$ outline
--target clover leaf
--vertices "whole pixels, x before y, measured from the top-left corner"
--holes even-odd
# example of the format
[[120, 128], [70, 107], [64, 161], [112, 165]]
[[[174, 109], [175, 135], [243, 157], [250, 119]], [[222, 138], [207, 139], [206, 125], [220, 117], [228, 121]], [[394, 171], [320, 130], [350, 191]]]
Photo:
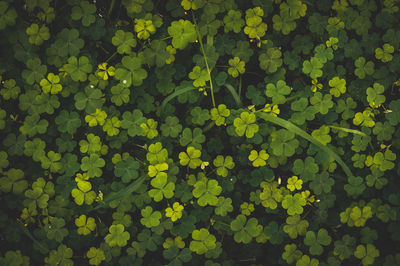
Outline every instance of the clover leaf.
[[42, 87], [43, 92], [47, 94], [47, 93], [56, 94], [62, 91], [62, 86], [63, 85], [59, 84], [60, 80], [59, 76], [52, 73], [49, 73], [47, 77], [47, 79], [43, 79], [39, 82]]
[[173, 182], [167, 182], [167, 175], [158, 175], [151, 180], [151, 185], [155, 188], [148, 191], [149, 196], [151, 197], [157, 202], [161, 201], [164, 197], [168, 199], [173, 197], [174, 193], [175, 185]]
[[166, 217], [170, 217], [172, 222], [174, 222], [182, 217], [182, 212], [184, 208], [184, 206], [180, 205], [179, 202], [174, 202], [171, 209], [171, 207], [166, 208]]
[[234, 10], [230, 9], [223, 19], [224, 25], [224, 31], [227, 32], [232, 31], [236, 33], [239, 33], [244, 25], [246, 23], [245, 22], [242, 18], [242, 14], [240, 10]]
[[99, 136], [95, 136], [95, 135], [91, 133], [87, 135], [87, 142], [86, 140], [82, 140], [79, 142], [80, 150], [81, 153], [88, 153], [89, 155], [93, 153], [99, 153], [101, 150], [101, 141]]
[[299, 146], [299, 141], [295, 138], [295, 134], [291, 131], [289, 131], [285, 129], [281, 129], [276, 132], [276, 136], [273, 140], [271, 144], [271, 149], [272, 147], [273, 152], [276, 156], [280, 156], [283, 155], [288, 157], [293, 155], [295, 153], [295, 149]]
[[323, 72], [321, 69], [323, 67], [323, 63], [320, 59], [316, 57], [312, 57], [310, 60], [306, 60], [303, 62], [303, 66], [302, 70], [304, 74], [308, 74], [312, 79], [316, 79], [322, 76]]
[[81, 181], [76, 184], [78, 188], [74, 188], [71, 192], [72, 197], [73, 197], [76, 204], [81, 205], [84, 203], [88, 204], [86, 205], [91, 205], [94, 201], [96, 197], [96, 193], [95, 192], [91, 190], [92, 186], [90, 182], [86, 181]]
[[263, 189], [259, 196], [262, 202], [261, 202], [264, 207], [272, 209], [276, 209], [277, 207], [277, 203], [282, 201], [283, 197], [282, 192], [278, 187], [278, 183], [276, 182], [268, 182], [262, 181], [260, 185]]
[[135, 56], [124, 56], [121, 61], [122, 63], [122, 67], [117, 67], [115, 73], [115, 78], [118, 80], [122, 82], [122, 84], [126, 87], [130, 87], [131, 85], [136, 86], [140, 86], [143, 82], [143, 80], [147, 78], [147, 71], [140, 66], [142, 66], [142, 62], [140, 58]]
[[206, 85], [206, 80], [207, 82], [210, 78], [206, 69], [203, 69], [199, 66], [195, 66], [191, 72], [189, 74], [189, 78], [193, 80], [193, 85], [196, 87], [202, 87]]
[[226, 177], [228, 174], [228, 169], [233, 169], [235, 165], [234, 161], [233, 163], [233, 158], [230, 156], [226, 156], [225, 159], [222, 155], [218, 155], [214, 160], [213, 163], [217, 168], [217, 175], [219, 175], [223, 177]]
[[332, 239], [329, 235], [326, 229], [322, 228], [318, 231], [317, 235], [312, 231], [308, 231], [305, 236], [304, 240], [304, 244], [305, 244], [310, 247], [309, 251], [311, 255], [318, 255], [322, 254], [323, 250], [323, 246], [326, 246], [330, 244]]
[[152, 139], [158, 136], [158, 133], [157, 128], [158, 122], [153, 119], [149, 118], [145, 123], [140, 124], [140, 126], [142, 129], [142, 134], [147, 137], [147, 138]]
[[81, 110], [85, 110], [87, 114], [94, 113], [99, 107], [99, 109], [102, 107], [103, 103], [101, 97], [102, 99], [102, 93], [100, 89], [96, 89], [93, 87], [89, 86], [85, 88], [83, 92], [81, 91], [75, 94], [74, 98], [75, 102], [75, 105], [76, 109]]
[[98, 125], [104, 125], [105, 121], [105, 120], [107, 117], [107, 113], [98, 108], [96, 108], [96, 110], [94, 113], [86, 115], [85, 118], [85, 122], [87, 122], [90, 128]]
[[47, 71], [47, 66], [45, 65], [41, 65], [41, 60], [36, 57], [32, 59], [28, 59], [26, 62], [26, 65], [28, 69], [24, 69], [21, 74], [23, 78], [29, 85], [33, 85], [35, 82], [40, 83], [44, 76]]
[[175, 116], [167, 116], [164, 123], [160, 126], [161, 131], [163, 136], [167, 137], [169, 136], [173, 138], [176, 138], [182, 130], [182, 126], [183, 125], [179, 124], [179, 118]]
[[238, 57], [234, 57], [234, 58], [229, 60], [228, 62], [230, 67], [228, 68], [228, 72], [231, 76], [235, 78], [239, 76], [239, 74], [243, 74], [245, 71], [245, 62], [240, 60], [240, 58]]
[[204, 181], [197, 181], [194, 186], [193, 192], [192, 192], [194, 197], [198, 198], [198, 199], [197, 203], [201, 206], [205, 207], [203, 206], [210, 205], [215, 206], [218, 204], [218, 200], [217, 196], [221, 193], [222, 189], [222, 187], [218, 185], [218, 181], [216, 180], [210, 179], [212, 180]]
[[224, 124], [227, 117], [229, 117], [230, 113], [229, 109], [226, 108], [226, 105], [222, 104], [220, 104], [219, 103], [218, 108], [212, 108], [210, 112], [211, 116], [211, 120], [214, 120], [216, 125], [219, 126]]
[[201, 230], [194, 230], [192, 233], [192, 240], [189, 247], [191, 251], [196, 252], [196, 254], [201, 255], [205, 253], [209, 250], [215, 249], [216, 245], [216, 240], [215, 236], [210, 233], [207, 229], [203, 228], [199, 229]]
[[355, 60], [354, 64], [356, 68], [354, 72], [354, 73], [358, 78], [363, 79], [367, 76], [365, 75], [372, 75], [374, 72], [374, 63], [371, 61], [366, 62], [366, 59], [363, 57], [359, 57], [359, 58]]
[[115, 225], [111, 225], [109, 228], [109, 234], [106, 235], [105, 240], [108, 245], [112, 247], [115, 246], [123, 247], [127, 245], [127, 242], [130, 238], [130, 233], [125, 231], [125, 227], [121, 224], [117, 224]]
[[354, 117], [353, 120], [353, 124], [355, 125], [359, 125], [368, 127], [372, 127], [375, 125], [375, 121], [372, 118], [374, 117], [374, 113], [369, 109], [365, 109], [361, 114], [361, 112], [357, 112]]
[[222, 196], [220, 196], [219, 198], [218, 196], [218, 201], [217, 205], [215, 209], [215, 214], [222, 216], [226, 216], [227, 214], [228, 213], [233, 211], [232, 200], [231, 198], [226, 198]]
[[185, 128], [182, 132], [179, 142], [181, 146], [192, 146], [197, 149], [201, 149], [202, 148], [201, 145], [206, 139], [204, 135], [202, 134], [202, 130], [199, 128], [194, 128], [192, 133], [191, 128]]
[[79, 6], [75, 6], [72, 8], [72, 12], [71, 16], [72, 20], [78, 20], [82, 19], [82, 25], [86, 27], [90, 26], [91, 24], [95, 22], [96, 19], [94, 15], [93, 15], [96, 11], [96, 5], [92, 4], [87, 1], [81, 1]]
[[255, 150], [252, 150], [250, 153], [250, 155], [248, 157], [249, 160], [252, 161], [252, 165], [255, 167], [259, 167], [264, 166], [266, 165], [266, 161], [269, 157], [269, 155], [265, 150], [261, 150], [259, 153]]
[[57, 117], [55, 118], [55, 122], [57, 125], [58, 130], [63, 133], [68, 133], [72, 135], [76, 132], [76, 131], [81, 125], [81, 120], [77, 112], [69, 112], [65, 110], [61, 110], [61, 111]]
[[252, 238], [256, 237], [261, 233], [263, 229], [262, 225], [259, 225], [257, 219], [253, 217], [249, 219], [246, 224], [246, 216], [242, 214], [239, 214], [236, 218], [236, 219], [231, 222], [230, 226], [231, 230], [235, 232], [234, 237], [235, 242], [247, 244], [251, 242]]
[[128, 103], [130, 99], [130, 90], [129, 88], [125, 88], [122, 84], [118, 84], [112, 87], [111, 88], [111, 94], [112, 92], [111, 100], [115, 105], [120, 106], [125, 103]]
[[103, 131], [107, 132], [107, 135], [110, 136], [115, 136], [119, 134], [120, 130], [119, 130], [121, 122], [120, 121], [118, 118], [119, 117], [113, 117], [111, 118], [107, 118], [103, 126]]
[[300, 193], [296, 193], [294, 196], [290, 195], [290, 194], [285, 196], [282, 201], [282, 207], [285, 209], [287, 209], [287, 213], [290, 215], [301, 214], [303, 213], [303, 206], [307, 205], [306, 204], [306, 200], [305, 199], [301, 197]]
[[87, 251], [86, 255], [88, 259], [89, 257], [89, 264], [92, 265], [100, 265], [102, 261], [104, 261], [106, 258], [103, 250], [102, 249], [94, 248], [96, 247], [92, 247]]
[[168, 27], [168, 32], [172, 37], [172, 44], [174, 48], [179, 49], [183, 49], [190, 43], [196, 42], [197, 36], [195, 27], [190, 21], [181, 19], [178, 21], [172, 21], [171, 26]]
[[333, 107], [332, 95], [328, 94], [323, 95], [322, 93], [318, 92], [316, 92], [313, 97], [310, 98], [310, 102], [316, 109], [316, 110], [322, 114], [327, 114], [329, 110], [329, 109]]
[[148, 152], [146, 156], [147, 160], [151, 163], [150, 164], [154, 165], [158, 163], [162, 163], [166, 161], [168, 157], [168, 151], [164, 148], [163, 148], [161, 143], [159, 142], [155, 142], [157, 143], [151, 144], [148, 148]]
[[81, 165], [81, 170], [87, 172], [87, 174], [91, 177], [99, 177], [102, 175], [102, 171], [103, 170], [99, 169], [105, 166], [105, 160], [103, 159], [97, 154], [92, 153], [90, 156], [86, 156], [82, 158]]
[[353, 196], [354, 197], [362, 194], [366, 187], [364, 183], [362, 178], [358, 176], [356, 177], [353, 176], [348, 178], [348, 184], [346, 184], [345, 183], [344, 188], [349, 196]]
[[51, 172], [57, 173], [62, 167], [61, 163], [59, 162], [61, 158], [61, 154], [60, 153], [56, 153], [53, 151], [49, 151], [46, 157], [44, 154], [41, 158], [40, 156], [41, 165], [43, 169], [49, 169], [50, 173]]
[[252, 138], [257, 131], [258, 133], [259, 127], [255, 122], [256, 122], [256, 117], [254, 113], [242, 112], [239, 117], [234, 120], [235, 131], [239, 136], [243, 136], [246, 132], [246, 138]]
[[0, 30], [2, 30], [6, 28], [8, 26], [14, 25], [17, 17], [18, 16], [16, 11], [13, 7], [9, 7], [8, 3], [4, 1], [0, 2]]
[[246, 34], [252, 39], [257, 38], [255, 39], [259, 40], [265, 35], [267, 28], [268, 28], [266, 23], [262, 22], [262, 16], [264, 15], [264, 11], [260, 7], [256, 7], [251, 9], [246, 10], [246, 25], [244, 29], [244, 33]]
[[83, 214], [76, 218], [75, 220], [75, 224], [78, 228], [77, 231], [79, 235], [87, 235], [91, 233], [96, 227], [95, 219], [91, 217], [87, 217], [87, 216]]
[[332, 60], [333, 58], [333, 52], [332, 48], [328, 47], [325, 46], [327, 45], [321, 44], [317, 46], [314, 48], [315, 57], [319, 59], [321, 63], [325, 64], [328, 60]]
[[307, 220], [302, 220], [300, 216], [301, 215], [294, 215], [286, 218], [286, 225], [283, 226], [283, 231], [288, 234], [290, 238], [295, 239], [296, 239], [298, 235], [304, 235], [306, 234], [309, 223]]
[[375, 258], [379, 257], [380, 253], [378, 249], [372, 244], [368, 244], [366, 245], [359, 245], [357, 246], [355, 251], [354, 252], [354, 256], [359, 259], [360, 259], [362, 263], [364, 266], [373, 264], [375, 260]]
[[290, 87], [286, 85], [286, 81], [280, 80], [275, 85], [271, 83], [267, 84], [265, 93], [267, 97], [272, 97], [272, 104], [282, 104], [286, 102], [286, 98], [285, 95], [289, 95], [291, 91]]
[[126, 160], [120, 161], [115, 165], [114, 172], [115, 176], [120, 177], [121, 177], [123, 183], [128, 183], [132, 180], [137, 178], [139, 175], [138, 171], [140, 164], [135, 160], [132, 157], [128, 157]]
[[289, 264], [291, 264], [295, 262], [296, 261], [300, 260], [302, 256], [302, 252], [299, 250], [297, 248], [296, 244], [286, 244], [284, 248], [285, 250], [282, 254], [282, 258]]
[[16, 99], [21, 91], [21, 89], [20, 87], [16, 85], [16, 81], [14, 79], [11, 79], [4, 81], [4, 87], [0, 89], [0, 93], [4, 99], [5, 100]]
[[152, 20], [139, 19], [135, 19], [134, 22], [135, 24], [134, 29], [137, 34], [138, 39], [142, 39], [144, 40], [149, 38], [150, 36], [150, 34], [154, 34], [156, 30], [156, 28], [153, 24]]
[[25, 119], [24, 123], [19, 129], [22, 134], [27, 135], [30, 137], [32, 137], [39, 133], [40, 134], [44, 134], [47, 130], [48, 125], [48, 121], [44, 119], [40, 120], [40, 116], [37, 114], [33, 114], [35, 115], [27, 116]]
[[140, 219], [141, 224], [142, 224], [148, 228], [151, 228], [159, 225], [160, 224], [160, 220], [162, 216], [160, 212], [158, 211], [154, 211], [153, 213], [153, 208], [150, 206], [146, 206], [145, 208], [141, 210], [141, 215], [144, 217]]
[[92, 66], [89, 61], [89, 60], [86, 56], [82, 56], [78, 58], [74, 56], [72, 56], [68, 58], [68, 63], [64, 65], [64, 68], [67, 73], [71, 75], [72, 80], [76, 81], [80, 81], [83, 82], [87, 80], [87, 74], [91, 72], [92, 70]]
[[73, 265], [73, 260], [71, 259], [73, 255], [73, 250], [65, 245], [63, 244], [62, 244], [58, 246], [57, 250], [51, 250], [48, 256], [48, 257], [45, 258], [45, 262], [49, 264], [50, 265]]
[[312, 134], [311, 135], [317, 140], [324, 145], [331, 142], [331, 136], [329, 135], [330, 129], [330, 127], [324, 125], [319, 128], [320, 129], [313, 130]]
[[23, 179], [24, 177], [24, 173], [22, 170], [18, 169], [11, 168], [10, 170], [3, 172], [2, 176], [0, 179], [0, 190], [7, 193], [12, 191], [15, 194], [21, 194], [25, 191], [28, 186], [28, 184], [27, 180]]
[[122, 30], [117, 30], [112, 38], [112, 44], [117, 47], [117, 52], [120, 54], [128, 54], [128, 55], [132, 53], [132, 48], [136, 47], [137, 43], [136, 39], [134, 39], [134, 35], [130, 32], [126, 32]]
[[367, 100], [369, 104], [372, 108], [376, 108], [380, 106], [385, 102], [386, 98], [383, 94], [385, 90], [383, 85], [374, 82], [373, 87], [368, 87], [366, 91], [367, 95]]
[[42, 44], [44, 40], [48, 40], [50, 37], [49, 29], [47, 26], [43, 25], [39, 28], [39, 25], [35, 23], [32, 23], [26, 30], [26, 32], [29, 36], [29, 41], [31, 44], [38, 45], [38, 46]]
[[121, 125], [122, 129], [127, 129], [128, 135], [132, 137], [136, 136], [140, 136], [143, 134], [143, 130], [140, 125], [146, 121], [146, 119], [143, 115], [141, 111], [138, 109], [136, 109], [131, 112], [129, 111], [125, 111], [122, 116]]
[[343, 236], [341, 240], [337, 240], [334, 244], [335, 246], [333, 253], [334, 255], [339, 257], [339, 259], [343, 260], [348, 258], [352, 256], [354, 251], [355, 251], [355, 247], [356, 239], [347, 234]]
[[391, 61], [393, 59], [393, 55], [392, 54], [394, 51], [394, 47], [391, 45], [387, 43], [385, 43], [382, 48], [376, 48], [375, 52], [375, 56], [377, 59], [382, 61], [383, 63]]
[[206, 121], [210, 119], [210, 115], [208, 110], [206, 109], [202, 109], [201, 107], [195, 106], [190, 112], [192, 119], [193, 124], [200, 125], [204, 125]]
[[65, 236], [67, 236], [69, 232], [68, 231], [66, 228], [62, 228], [65, 226], [65, 220], [62, 218], [55, 217], [51, 219], [50, 220], [50, 224], [49, 224], [44, 228], [46, 232], [46, 235], [48, 239], [53, 239], [61, 243]]
[[293, 168], [292, 169], [295, 174], [299, 176], [299, 178], [306, 182], [306, 181], [311, 180], [313, 180], [315, 176], [319, 169], [318, 164], [315, 163], [315, 159], [313, 157], [307, 156], [304, 161], [301, 159], [296, 159], [293, 164]]
[[333, 179], [329, 177], [329, 173], [327, 171], [323, 171], [323, 172], [317, 175], [314, 178], [310, 184], [310, 188], [313, 190], [316, 195], [319, 195], [323, 193], [328, 193], [331, 191], [331, 187], [335, 184], [334, 179]]
[[283, 61], [282, 57], [281, 59], [282, 53], [278, 48], [269, 48], [265, 53], [261, 53], [259, 57], [260, 67], [268, 73], [272, 73], [276, 72], [283, 62]]
[[297, 189], [297, 190], [301, 190], [303, 182], [304, 181], [300, 179], [299, 180], [297, 176], [293, 176], [289, 178], [287, 182], [288, 182], [287, 187], [290, 191], [293, 191]]
[[346, 92], [346, 83], [345, 79], [341, 79], [338, 77], [333, 77], [329, 82], [329, 86], [333, 88], [330, 89], [330, 94], [336, 97], [338, 97]]

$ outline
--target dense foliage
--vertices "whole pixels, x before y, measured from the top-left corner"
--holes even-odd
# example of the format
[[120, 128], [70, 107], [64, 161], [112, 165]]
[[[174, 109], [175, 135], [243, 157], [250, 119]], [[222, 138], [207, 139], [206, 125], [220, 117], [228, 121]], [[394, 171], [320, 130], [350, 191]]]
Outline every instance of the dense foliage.
[[242, 265], [400, 265], [400, 180], [399, 152], [400, 148], [400, 30], [399, 2], [395, 0], [157, 0], [83, 0], [0, 0], [0, 197], [0, 265]]

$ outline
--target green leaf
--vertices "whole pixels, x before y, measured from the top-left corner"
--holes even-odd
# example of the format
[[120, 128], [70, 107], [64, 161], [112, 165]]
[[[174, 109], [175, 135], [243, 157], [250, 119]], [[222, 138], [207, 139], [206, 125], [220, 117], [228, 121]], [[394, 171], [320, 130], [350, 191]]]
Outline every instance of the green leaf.
[[73, 257], [73, 250], [62, 243], [61, 245], [59, 245], [57, 250], [51, 250], [48, 256], [48, 257], [45, 258], [45, 262], [49, 264], [50, 265], [59, 265], [72, 266], [73, 264], [72, 255]]
[[334, 97], [338, 97], [346, 92], [346, 81], [345, 79], [341, 79], [338, 77], [333, 77], [329, 82], [329, 86], [333, 88], [330, 89], [330, 94], [334, 96]]
[[257, 131], [258, 133], [259, 127], [255, 122], [256, 122], [256, 117], [254, 113], [249, 113], [245, 111], [240, 114], [240, 117], [234, 119], [235, 132], [240, 136], [244, 136], [242, 135], [246, 134], [246, 138], [252, 138]]
[[308, 231], [305, 236], [304, 240], [304, 244], [305, 244], [310, 247], [309, 251], [311, 255], [321, 255], [323, 252], [323, 246], [328, 246], [331, 242], [331, 238], [329, 235], [327, 230], [323, 228], [322, 228], [318, 231], [317, 235], [312, 231]]
[[102, 99], [102, 94], [101, 90], [88, 86], [89, 87], [85, 87], [84, 91], [79, 92], [74, 96], [75, 104], [76, 109], [81, 110], [85, 110], [87, 114], [91, 114], [96, 112], [96, 109], [100, 109], [101, 108], [103, 104]]
[[96, 227], [95, 219], [91, 217], [87, 217], [87, 216], [83, 214], [76, 218], [75, 220], [75, 224], [78, 228], [77, 231], [79, 235], [87, 235], [94, 231]]
[[95, 22], [96, 18], [94, 15], [96, 11], [96, 5], [92, 4], [87, 1], [81, 1], [79, 6], [75, 6], [72, 8], [72, 12], [71, 16], [72, 20], [81, 20], [82, 18], [82, 25], [86, 27], [90, 26], [91, 24]]
[[24, 179], [24, 173], [22, 170], [18, 169], [11, 168], [11, 169], [2, 173], [2, 177], [0, 179], [0, 190], [7, 193], [12, 191], [15, 194], [22, 194], [28, 187], [28, 182]]
[[106, 258], [103, 250], [102, 249], [98, 249], [94, 247], [91, 247], [86, 254], [87, 258], [89, 258], [89, 264], [92, 265], [100, 265], [102, 261], [104, 261]]
[[291, 91], [290, 87], [286, 85], [286, 81], [280, 80], [275, 85], [271, 83], [267, 84], [265, 93], [266, 95], [267, 96], [272, 98], [272, 103], [273, 105], [278, 104], [283, 104], [287, 101], [285, 95], [289, 95]]
[[286, 218], [286, 225], [283, 226], [283, 231], [288, 234], [290, 238], [295, 239], [296, 239], [298, 235], [305, 235], [307, 231], [309, 224], [307, 220], [302, 220], [300, 216], [301, 215], [294, 215]]
[[126, 232], [124, 226], [121, 224], [117, 224], [115, 225], [111, 225], [109, 228], [109, 234], [106, 235], [105, 240], [108, 245], [112, 247], [115, 246], [123, 247], [127, 245], [127, 241], [131, 238], [129, 232]]
[[226, 177], [228, 174], [228, 169], [233, 169], [235, 165], [234, 161], [233, 163], [233, 159], [231, 156], [227, 156], [225, 159], [222, 155], [218, 155], [214, 160], [213, 163], [217, 168], [217, 175], [219, 175], [223, 177]]
[[137, 43], [136, 39], [134, 39], [134, 35], [130, 32], [126, 32], [122, 30], [117, 30], [112, 38], [112, 44], [117, 47], [117, 52], [120, 54], [128, 54], [128, 55], [132, 53], [132, 48], [136, 47]]
[[269, 48], [266, 52], [259, 55], [259, 60], [261, 69], [265, 70], [268, 73], [272, 73], [276, 72], [281, 65], [282, 65], [283, 61], [281, 57], [282, 56], [282, 52], [277, 48]]
[[369, 244], [365, 245], [358, 245], [355, 251], [354, 252], [354, 256], [359, 259], [360, 259], [362, 263], [364, 266], [373, 264], [375, 260], [375, 258], [379, 257], [380, 253], [378, 249], [372, 244]]
[[174, 195], [175, 184], [172, 182], [167, 182], [167, 176], [166, 174], [164, 175], [159, 175], [155, 177], [151, 180], [151, 185], [155, 188], [148, 191], [149, 196], [151, 197], [157, 202], [161, 201], [164, 197], [168, 199], [173, 197]]
[[139, 136], [143, 135], [143, 129], [139, 126], [146, 121], [146, 119], [143, 115], [141, 111], [138, 109], [136, 109], [131, 112], [129, 111], [125, 111], [122, 116], [121, 125], [122, 129], [127, 129], [128, 135], [132, 137]]
[[285, 251], [282, 254], [282, 258], [289, 264], [291, 264], [298, 260], [302, 257], [302, 253], [301, 251], [297, 249], [296, 244], [288, 244], [284, 246]]
[[99, 169], [105, 166], [105, 161], [97, 154], [90, 154], [90, 156], [86, 156], [82, 158], [81, 165], [81, 170], [87, 172], [87, 174], [91, 177], [99, 177], [102, 175], [102, 171], [103, 170]]
[[33, 114], [35, 115], [27, 116], [25, 119], [24, 123], [19, 129], [22, 134], [27, 135], [30, 137], [32, 137], [39, 133], [40, 134], [44, 134], [47, 130], [48, 125], [48, 121], [44, 119], [40, 120], [40, 116], [37, 114]]
[[209, 250], [215, 249], [216, 245], [216, 243], [215, 245], [216, 240], [215, 236], [210, 233], [207, 229], [203, 228], [199, 229], [201, 230], [194, 230], [192, 233], [192, 239], [193, 239], [190, 243], [190, 247], [189, 247], [191, 251], [196, 252], [196, 254], [201, 255], [205, 253]]
[[128, 157], [126, 160], [120, 161], [116, 164], [114, 169], [114, 173], [116, 177], [120, 177], [122, 179], [123, 183], [127, 183], [131, 181], [132, 180], [137, 179], [139, 175], [138, 171], [140, 164], [135, 160], [131, 157]]
[[262, 225], [259, 225], [257, 219], [253, 217], [249, 219], [246, 224], [246, 216], [242, 214], [241, 214], [236, 217], [236, 219], [231, 222], [230, 227], [234, 233], [235, 231], [234, 238], [235, 242], [247, 244], [250, 243], [253, 238], [258, 236], [262, 231], [263, 230]]
[[26, 30], [26, 32], [29, 36], [29, 41], [31, 44], [38, 45], [38, 46], [42, 44], [45, 41], [43, 40], [48, 40], [50, 37], [49, 29], [47, 26], [43, 25], [39, 27], [39, 25], [35, 23], [32, 23]]
[[61, 111], [57, 117], [55, 118], [55, 122], [57, 125], [58, 130], [63, 133], [68, 133], [72, 135], [75, 134], [76, 130], [81, 126], [81, 120], [77, 112], [69, 112], [65, 110], [61, 110]]
[[8, 3], [3, 1], [1, 2], [0, 3], [0, 30], [2, 30], [6, 28], [7, 26], [11, 26], [15, 24], [15, 21], [17, 17], [18, 16], [16, 11], [13, 7], [9, 7]]
[[299, 146], [299, 142], [296, 138], [295, 140], [295, 135], [296, 134], [291, 131], [284, 129], [280, 129], [275, 133], [276, 135], [271, 144], [271, 147], [273, 151], [274, 155], [279, 156], [283, 155], [288, 157], [293, 155], [295, 153], [295, 149]]
[[171, 26], [168, 27], [168, 32], [172, 37], [172, 45], [177, 49], [183, 49], [190, 43], [192, 43], [196, 41], [197, 37], [195, 26], [190, 21], [181, 19], [178, 21], [172, 21]]
[[68, 229], [62, 227], [66, 226], [65, 225], [65, 220], [62, 218], [53, 217], [55, 218], [51, 219], [50, 220], [50, 224], [49, 224], [44, 228], [48, 239], [53, 239], [61, 243], [64, 238], [65, 237], [69, 234]]
[[167, 116], [164, 123], [160, 126], [161, 131], [163, 136], [168, 137], [176, 138], [182, 130], [182, 126], [183, 125], [179, 124], [179, 118], [175, 116]]
[[290, 195], [286, 195], [283, 199], [282, 203], [282, 207], [285, 209], [287, 209], [287, 213], [290, 215], [301, 214], [303, 213], [303, 206], [307, 205], [306, 204], [306, 200], [305, 199], [301, 197], [300, 193], [296, 193], [294, 196]]
[[160, 220], [162, 216], [160, 212], [158, 211], [154, 211], [153, 213], [153, 208], [150, 206], [146, 206], [145, 208], [141, 210], [141, 215], [144, 217], [140, 219], [141, 224], [145, 225], [148, 228], [154, 227], [159, 225], [160, 224]]
[[315, 57], [312, 57], [310, 60], [306, 60], [303, 62], [303, 66], [302, 70], [304, 74], [308, 74], [312, 79], [316, 79], [322, 76], [323, 72], [321, 69], [323, 66], [323, 62], [321, 62], [319, 58]]
[[226, 216], [227, 214], [228, 213], [233, 211], [232, 200], [231, 198], [226, 198], [222, 196], [220, 196], [219, 198], [218, 196], [218, 201], [217, 205], [215, 209], [215, 214], [222, 216]]
[[121, 82], [125, 87], [130, 87], [131, 85], [136, 86], [140, 86], [143, 82], [143, 80], [147, 78], [148, 75], [146, 70], [141, 67], [142, 66], [142, 62], [140, 58], [135, 56], [124, 56], [121, 61], [122, 63], [122, 67], [117, 67], [115, 71], [115, 78]]
[[85, 82], [87, 79], [87, 74], [91, 72], [92, 70], [92, 66], [89, 61], [90, 60], [86, 56], [82, 56], [78, 58], [74, 56], [72, 56], [68, 58], [68, 63], [64, 65], [64, 68], [67, 73], [71, 75], [72, 80], [77, 81]]
[[232, 31], [236, 33], [239, 33], [244, 25], [246, 23], [245, 22], [242, 18], [242, 14], [240, 10], [229, 10], [229, 12], [227, 13], [223, 19], [224, 25], [224, 31], [227, 32]]
[[42, 80], [44, 76], [47, 71], [47, 66], [45, 65], [41, 65], [41, 60], [36, 57], [32, 59], [28, 59], [26, 62], [26, 65], [28, 69], [23, 70], [22, 72], [22, 76], [26, 82], [30, 85], [33, 85], [35, 82], [38, 83]]
[[218, 200], [217, 196], [221, 193], [222, 189], [222, 187], [218, 185], [218, 181], [216, 180], [210, 179], [212, 180], [204, 181], [197, 181], [194, 186], [193, 192], [192, 192], [194, 197], [198, 198], [198, 201], [197, 201], [199, 205], [205, 207], [203, 206], [210, 205], [215, 206], [218, 204]]
[[121, 83], [111, 87], [111, 94], [112, 92], [111, 100], [115, 105], [120, 106], [129, 102], [130, 98], [130, 89], [123, 86]]
[[354, 64], [356, 68], [354, 72], [354, 73], [358, 78], [363, 79], [367, 76], [365, 75], [372, 75], [374, 72], [374, 63], [371, 61], [366, 62], [366, 59], [363, 57], [359, 57], [359, 58], [355, 60]]
[[87, 181], [81, 181], [77, 183], [78, 188], [73, 189], [71, 192], [72, 197], [73, 197], [76, 204], [81, 205], [84, 203], [88, 205], [91, 205], [94, 201], [96, 197], [96, 193], [93, 191], [91, 191], [92, 187], [91, 183]]

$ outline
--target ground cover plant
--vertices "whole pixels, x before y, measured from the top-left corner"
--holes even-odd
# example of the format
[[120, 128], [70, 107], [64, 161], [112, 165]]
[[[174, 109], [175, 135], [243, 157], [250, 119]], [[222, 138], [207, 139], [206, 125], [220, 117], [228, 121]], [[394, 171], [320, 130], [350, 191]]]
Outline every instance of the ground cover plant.
[[400, 265], [400, 192], [400, 166], [398, 155], [400, 148], [400, 54], [399, 1], [393, 0], [302, 0], [120, 0], [104, 1], [0, 0], [0, 197], [0, 265], [339, 265]]

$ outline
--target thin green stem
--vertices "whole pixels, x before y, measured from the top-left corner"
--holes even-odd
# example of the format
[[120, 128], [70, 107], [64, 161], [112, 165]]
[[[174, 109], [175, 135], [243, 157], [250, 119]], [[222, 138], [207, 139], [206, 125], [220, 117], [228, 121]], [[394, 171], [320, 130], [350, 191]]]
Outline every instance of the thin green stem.
[[213, 107], [215, 108], [216, 106], [214, 97], [212, 80], [211, 75], [211, 71], [209, 67], [203, 44], [202, 40], [195, 17], [193, 12], [192, 11], [192, 15], [196, 30], [201, 49], [204, 59], [208, 75], [209, 75], [209, 79], [211, 95]]
[[111, 56], [107, 58], [105, 62], [107, 62], [112, 59], [116, 54], [117, 56], [117, 52], [118, 51], [114, 52]]

